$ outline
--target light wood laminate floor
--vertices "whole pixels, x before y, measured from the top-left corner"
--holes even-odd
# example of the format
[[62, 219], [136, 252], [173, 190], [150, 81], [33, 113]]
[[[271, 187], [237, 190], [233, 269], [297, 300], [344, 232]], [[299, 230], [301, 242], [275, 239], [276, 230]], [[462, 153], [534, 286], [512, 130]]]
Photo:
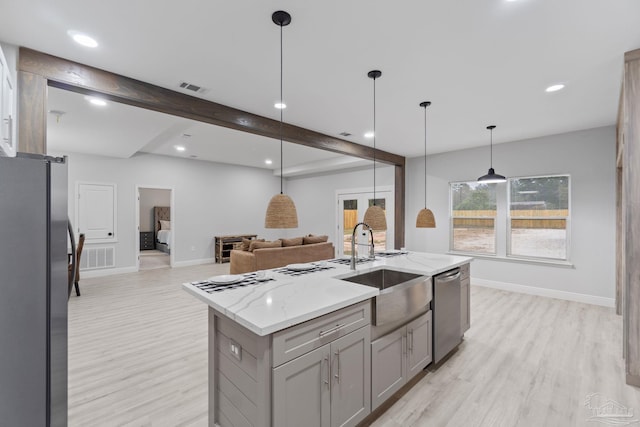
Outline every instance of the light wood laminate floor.
[[[427, 374], [372, 425], [376, 427], [443, 426], [604, 426], [608, 424], [588, 420], [593, 413], [586, 404], [588, 395], [599, 392], [590, 401], [592, 408], [610, 399], [640, 414], [640, 389], [625, 385], [621, 341], [622, 322], [613, 309], [471, 286], [472, 325], [459, 349], [443, 366]], [[205, 305], [181, 290], [181, 283], [228, 272], [229, 264], [150, 270], [140, 273], [81, 280], [82, 297], [72, 296], [69, 303], [69, 426], [207, 426], [207, 311]]]

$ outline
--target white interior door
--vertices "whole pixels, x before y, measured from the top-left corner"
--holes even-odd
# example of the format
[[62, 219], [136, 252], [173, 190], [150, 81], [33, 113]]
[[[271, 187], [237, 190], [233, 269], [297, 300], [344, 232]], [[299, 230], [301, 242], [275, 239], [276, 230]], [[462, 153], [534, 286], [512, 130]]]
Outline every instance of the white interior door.
[[[374, 193], [370, 191], [349, 192], [345, 190], [337, 193], [337, 230], [336, 243], [338, 256], [351, 256], [351, 239], [354, 226], [363, 220], [367, 208], [373, 204]], [[394, 203], [393, 190], [377, 190], [375, 196], [376, 204], [385, 210], [387, 222], [387, 231], [374, 231], [374, 243], [376, 252], [394, 248]], [[367, 246], [370, 241], [370, 232], [363, 233], [360, 226], [356, 235], [356, 250], [359, 256], [368, 256], [369, 250]]]
[[86, 241], [109, 241], [115, 239], [115, 224], [114, 220], [115, 214], [115, 186], [110, 184], [78, 184], [78, 221], [79, 233], [84, 233]]

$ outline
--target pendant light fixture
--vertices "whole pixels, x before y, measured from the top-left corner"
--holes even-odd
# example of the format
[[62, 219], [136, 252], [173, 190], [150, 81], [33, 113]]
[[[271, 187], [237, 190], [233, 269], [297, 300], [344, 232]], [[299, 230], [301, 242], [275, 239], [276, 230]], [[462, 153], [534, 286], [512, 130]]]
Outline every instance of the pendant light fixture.
[[279, 101], [280, 121], [280, 193], [273, 196], [268, 205], [265, 217], [265, 228], [298, 228], [298, 222], [297, 211], [293, 200], [287, 195], [283, 194], [283, 115], [284, 103], [283, 96], [283, 48], [282, 39], [283, 27], [290, 24], [291, 20], [291, 15], [284, 11], [277, 11], [272, 14], [272, 21], [280, 27], [280, 97]]
[[492, 166], [492, 135], [493, 131], [496, 127], [495, 125], [491, 125], [486, 127], [490, 131], [491, 135], [490, 144], [490, 167], [487, 174], [482, 176], [478, 178], [478, 181], [484, 183], [498, 183], [505, 182], [506, 178], [502, 175], [496, 174], [494, 169]]
[[376, 205], [376, 156], [376, 99], [375, 82], [381, 75], [381, 71], [377, 70], [372, 70], [367, 74], [369, 78], [373, 79], [373, 157], [373, 162], [374, 190], [373, 205], [366, 210], [363, 221], [365, 223], [373, 230], [378, 231], [383, 231], [387, 230], [387, 224], [384, 210], [379, 206]]
[[426, 111], [427, 107], [431, 105], [431, 102], [425, 101], [419, 104], [419, 106], [424, 108], [424, 144], [425, 148], [424, 167], [424, 181], [425, 191], [424, 204], [424, 208], [420, 210], [417, 216], [416, 223], [416, 228], [436, 228], [435, 220], [433, 212], [429, 209], [427, 209], [427, 134], [426, 115]]

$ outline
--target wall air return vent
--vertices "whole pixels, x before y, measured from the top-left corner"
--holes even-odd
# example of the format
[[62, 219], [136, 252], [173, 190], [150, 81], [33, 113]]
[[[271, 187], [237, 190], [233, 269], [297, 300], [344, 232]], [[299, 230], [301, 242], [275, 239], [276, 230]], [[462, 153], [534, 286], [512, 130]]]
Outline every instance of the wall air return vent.
[[115, 247], [111, 246], [107, 247], [89, 247], [85, 246], [80, 259], [80, 266], [81, 271], [109, 268], [115, 268]]
[[182, 81], [179, 85], [179, 87], [185, 90], [201, 94], [203, 94], [209, 91], [210, 90], [201, 86], [186, 82]]

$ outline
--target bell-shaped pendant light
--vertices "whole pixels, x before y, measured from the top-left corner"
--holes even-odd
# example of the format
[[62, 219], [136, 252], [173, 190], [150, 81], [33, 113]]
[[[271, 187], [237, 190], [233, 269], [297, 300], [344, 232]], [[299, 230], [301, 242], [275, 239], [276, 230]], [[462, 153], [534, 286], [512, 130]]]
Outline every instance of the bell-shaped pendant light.
[[385, 213], [381, 207], [376, 205], [376, 157], [375, 159], [376, 151], [376, 101], [375, 80], [381, 76], [381, 71], [377, 70], [372, 70], [367, 74], [369, 78], [373, 79], [373, 162], [374, 190], [373, 205], [366, 210], [363, 221], [366, 224], [373, 230], [378, 231], [383, 231], [387, 230], [387, 225]]
[[283, 97], [283, 61], [282, 28], [291, 23], [291, 15], [284, 11], [277, 11], [272, 14], [272, 21], [280, 27], [280, 98], [277, 107], [280, 111], [280, 193], [273, 196], [268, 205], [265, 217], [265, 228], [298, 228], [298, 223], [297, 211], [293, 200], [287, 195], [283, 194], [283, 143], [282, 134], [284, 102]]
[[424, 208], [420, 210], [417, 216], [416, 223], [416, 228], [435, 228], [435, 218], [433, 212], [427, 208], [427, 136], [426, 113], [426, 109], [432, 103], [428, 101], [421, 102], [419, 105], [424, 108], [424, 144], [425, 148], [424, 167], [424, 185], [425, 191], [424, 204]]
[[492, 135], [493, 131], [496, 127], [495, 125], [491, 125], [486, 127], [490, 131], [491, 135], [490, 144], [490, 167], [487, 174], [482, 176], [478, 178], [478, 181], [484, 183], [498, 183], [505, 182], [506, 178], [502, 175], [496, 174], [494, 169], [492, 166]]

